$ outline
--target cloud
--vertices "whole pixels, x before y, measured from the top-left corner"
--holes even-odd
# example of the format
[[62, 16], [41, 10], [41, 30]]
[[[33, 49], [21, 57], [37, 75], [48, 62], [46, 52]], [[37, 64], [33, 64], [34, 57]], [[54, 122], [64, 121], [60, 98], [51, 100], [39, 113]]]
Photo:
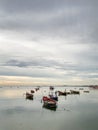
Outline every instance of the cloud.
[[34, 32], [46, 35], [55, 37], [57, 36], [62, 37], [66, 39], [66, 37], [78, 37], [85, 42], [86, 40], [86, 43], [89, 39], [93, 38], [93, 40], [97, 38], [95, 35], [97, 30], [96, 29], [98, 19], [97, 18], [97, 6], [96, 8], [97, 1], [93, 1], [92, 3], [92, 0], [88, 1], [79, 1], [75, 0], [74, 2], [71, 0], [63, 0], [59, 2], [58, 0], [56, 1], [50, 1], [46, 0], [38, 1], [40, 0], [34, 1], [35, 0], [31, 1], [32, 0], [27, 1], [22, 0], [21, 2], [19, 1], [13, 0], [15, 1], [10, 0], [9, 2], [5, 0], [4, 3], [2, 0], [1, 3], [1, 14], [2, 18], [0, 21], [1, 25], [0, 28], [4, 30], [8, 30], [27, 31], [31, 31], [31, 33]]
[[45, 77], [50, 78], [50, 77], [54, 79], [60, 77], [64, 80], [70, 78], [76, 77], [76, 79], [80, 78], [86, 80], [82, 77], [90, 78], [94, 79], [98, 76], [91, 73], [97, 73], [98, 57], [98, 45], [97, 47], [98, 39], [97, 35], [98, 33], [97, 25], [98, 21], [98, 7], [97, 9], [98, 1], [96, 0], [60, 0], [62, 1], [56, 0], [26, 0], [0, 0], [0, 62], [0, 66], [2, 67], [2, 71], [0, 68], [0, 75], [9, 75], [40, 77]]

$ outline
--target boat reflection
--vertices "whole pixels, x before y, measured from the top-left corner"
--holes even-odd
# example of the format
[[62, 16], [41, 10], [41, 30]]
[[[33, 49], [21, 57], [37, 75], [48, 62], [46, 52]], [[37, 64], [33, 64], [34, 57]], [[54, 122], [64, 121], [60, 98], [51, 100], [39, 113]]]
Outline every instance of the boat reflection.
[[56, 111], [57, 107], [57, 106], [55, 107], [51, 107], [44, 104], [43, 105], [42, 107], [49, 110], [54, 111]]

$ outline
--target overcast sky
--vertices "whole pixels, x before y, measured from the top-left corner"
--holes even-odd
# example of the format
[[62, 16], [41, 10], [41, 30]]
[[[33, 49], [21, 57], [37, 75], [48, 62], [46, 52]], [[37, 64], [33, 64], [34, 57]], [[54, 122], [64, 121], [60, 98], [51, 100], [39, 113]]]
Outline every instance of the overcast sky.
[[98, 84], [98, 0], [0, 0], [0, 83], [7, 84], [13, 83], [13, 84], [17, 83], [26, 84], [72, 84], [70, 85], [79, 84]]

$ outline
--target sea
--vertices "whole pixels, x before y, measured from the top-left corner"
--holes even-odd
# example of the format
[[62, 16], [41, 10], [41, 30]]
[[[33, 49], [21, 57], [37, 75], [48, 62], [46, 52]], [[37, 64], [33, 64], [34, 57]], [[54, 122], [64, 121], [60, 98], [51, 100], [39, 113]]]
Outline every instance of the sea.
[[[43, 87], [43, 86], [37, 91], [35, 91], [35, 88], [37, 87], [16, 87], [12, 86], [10, 87], [0, 87], [0, 130], [98, 130], [98, 90], [92, 89], [88, 87], [73, 87], [69, 86], [67, 87], [63, 86], [59, 87], [54, 87], [54, 90], [51, 90], [47, 87]], [[55, 91], [60, 91], [64, 92], [65, 90], [66, 88], [66, 91], [70, 92], [70, 90], [80, 91], [80, 94], [69, 94], [66, 96], [58, 96], [57, 108], [56, 109], [52, 109], [43, 107], [43, 102], [42, 100], [43, 96], [48, 96], [50, 92], [50, 90], [53, 94]], [[34, 94], [34, 98], [35, 99], [31, 100], [26, 99], [26, 92], [31, 92], [29, 91], [34, 90], [35, 92]]]

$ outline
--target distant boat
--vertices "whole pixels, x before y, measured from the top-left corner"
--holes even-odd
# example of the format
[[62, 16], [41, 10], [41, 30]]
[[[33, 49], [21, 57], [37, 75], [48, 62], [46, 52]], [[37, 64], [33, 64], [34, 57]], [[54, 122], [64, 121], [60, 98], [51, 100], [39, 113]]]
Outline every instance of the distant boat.
[[35, 91], [38, 91], [39, 89], [39, 87], [35, 88]]
[[87, 90], [85, 90], [84, 93], [89, 93], [89, 91]]
[[70, 90], [71, 94], [80, 94], [80, 91], [72, 90]]
[[52, 86], [50, 86], [50, 90], [54, 90], [54, 87]]
[[98, 89], [98, 85], [90, 85], [89, 87], [94, 89]]
[[83, 90], [83, 88], [79, 88], [79, 90]]
[[33, 100], [33, 94], [26, 92], [26, 99]]
[[33, 90], [31, 90], [31, 93], [35, 93], [35, 91]]
[[66, 96], [68, 94], [65, 92], [58, 91], [58, 95], [61, 96], [61, 95]]

